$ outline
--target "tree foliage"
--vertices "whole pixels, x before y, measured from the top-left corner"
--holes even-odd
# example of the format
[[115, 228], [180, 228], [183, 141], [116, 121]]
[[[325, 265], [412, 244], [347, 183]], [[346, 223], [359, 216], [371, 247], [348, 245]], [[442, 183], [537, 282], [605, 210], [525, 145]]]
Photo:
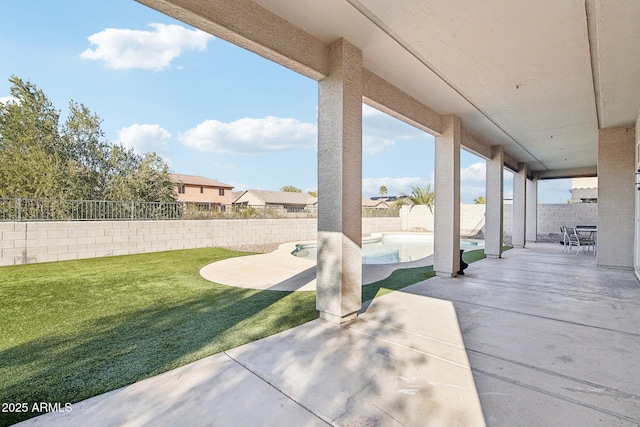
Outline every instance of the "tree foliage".
[[287, 186], [283, 186], [281, 189], [282, 192], [291, 192], [302, 193], [302, 191], [301, 189], [291, 185], [285, 185]]
[[479, 196], [475, 199], [474, 200], [474, 204], [486, 204], [486, 198], [483, 196]]
[[419, 205], [427, 205], [432, 213], [435, 202], [435, 194], [432, 190], [430, 184], [427, 184], [425, 188], [417, 185], [410, 186], [411, 194], [402, 194], [402, 197], [396, 202], [400, 204]]
[[385, 196], [387, 194], [388, 190], [386, 186], [385, 185], [381, 185], [379, 190], [379, 194], [382, 196]]
[[101, 118], [82, 104], [71, 101], [69, 105], [69, 115], [64, 123], [60, 123], [60, 113], [42, 91], [28, 81], [12, 76], [10, 80], [13, 100], [0, 104], [0, 198], [43, 198], [77, 200], [95, 199], [100, 200], [175, 201], [174, 186], [169, 180], [169, 166], [156, 153], [137, 154], [130, 148], [108, 142], [101, 127]]

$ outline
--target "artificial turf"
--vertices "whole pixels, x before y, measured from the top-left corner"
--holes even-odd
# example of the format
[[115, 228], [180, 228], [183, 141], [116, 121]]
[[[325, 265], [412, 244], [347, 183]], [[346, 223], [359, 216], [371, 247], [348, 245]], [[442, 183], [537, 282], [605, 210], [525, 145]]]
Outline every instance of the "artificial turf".
[[[244, 254], [223, 249], [199, 249], [6, 267], [0, 269], [0, 402], [27, 403], [30, 409], [37, 402], [73, 403], [172, 369], [202, 358], [304, 323], [317, 317], [315, 293], [259, 291], [229, 287], [209, 282], [199, 276], [200, 268], [214, 261]], [[8, 425], [39, 414], [29, 411], [25, 413], [0, 413], [0, 425]]]
[[[25, 403], [30, 410], [39, 402], [59, 403], [61, 407], [167, 371], [205, 357], [299, 325], [318, 317], [315, 305], [315, 292], [260, 291], [226, 286], [207, 281], [199, 275], [200, 268], [214, 261], [248, 254], [219, 248], [187, 250], [5, 267], [0, 268], [0, 403]], [[397, 270], [388, 278], [363, 287], [363, 302], [434, 276], [431, 266]], [[0, 427], [42, 414], [29, 410], [25, 412], [0, 412]], [[484, 255], [483, 250], [464, 253], [468, 263]]]

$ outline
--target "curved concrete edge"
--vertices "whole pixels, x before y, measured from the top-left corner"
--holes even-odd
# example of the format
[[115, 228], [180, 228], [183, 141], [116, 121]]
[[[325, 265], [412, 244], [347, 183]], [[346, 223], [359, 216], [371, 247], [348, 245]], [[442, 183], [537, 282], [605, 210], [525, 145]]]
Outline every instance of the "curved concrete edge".
[[[315, 241], [306, 241], [304, 242], [289, 242], [279, 245], [277, 249], [269, 253], [243, 256], [231, 258], [215, 262], [207, 265], [200, 270], [200, 274], [204, 279], [219, 284], [250, 289], [281, 291], [316, 291], [316, 261], [296, 257], [291, 254], [298, 244], [304, 244], [315, 243]], [[363, 265], [363, 286], [388, 278], [395, 270], [433, 265], [433, 255], [417, 260], [408, 262], [389, 264], [373, 264]], [[368, 238], [380, 238], [374, 235]]]

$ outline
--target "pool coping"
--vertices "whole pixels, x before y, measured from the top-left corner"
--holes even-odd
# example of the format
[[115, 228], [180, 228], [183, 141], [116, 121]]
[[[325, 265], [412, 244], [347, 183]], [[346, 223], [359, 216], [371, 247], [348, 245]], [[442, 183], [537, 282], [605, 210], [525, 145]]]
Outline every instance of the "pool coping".
[[[316, 291], [316, 261], [293, 256], [292, 253], [298, 244], [312, 244], [315, 240], [282, 243], [276, 250], [269, 253], [230, 258], [209, 264], [200, 270], [200, 275], [209, 281], [225, 285], [251, 289], [279, 291]], [[389, 277], [395, 270], [433, 265], [433, 254], [424, 258], [413, 261], [389, 264], [363, 264], [363, 286]], [[388, 234], [431, 234], [433, 233], [399, 232], [389, 232], [385, 233], [374, 233], [362, 239], [364, 241]]]

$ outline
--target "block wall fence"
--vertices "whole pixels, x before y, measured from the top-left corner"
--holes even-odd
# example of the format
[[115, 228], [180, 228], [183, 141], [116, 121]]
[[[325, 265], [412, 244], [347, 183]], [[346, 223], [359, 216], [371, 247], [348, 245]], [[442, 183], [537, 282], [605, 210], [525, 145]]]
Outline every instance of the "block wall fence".
[[[108, 221], [68, 222], [0, 222], [0, 266], [120, 255], [206, 247], [228, 247], [296, 241], [315, 240], [317, 235], [317, 222], [315, 218], [296, 219], [201, 220], [185, 221]], [[553, 205], [538, 205], [538, 235], [540, 240], [555, 239], [562, 225], [570, 226], [584, 224], [597, 225], [597, 204], [557, 204]], [[433, 231], [433, 216], [425, 205], [411, 208], [403, 207], [400, 218], [363, 218], [363, 235], [379, 232], [408, 231]], [[466, 235], [482, 235], [484, 224], [484, 205], [461, 205], [461, 234]], [[504, 207], [504, 228], [506, 237], [511, 235], [512, 212], [509, 204]]]
[[[594, 203], [577, 203], [573, 204], [537, 204], [537, 211], [538, 215], [537, 222], [537, 241], [555, 241], [560, 235], [560, 226], [593, 225], [598, 225], [598, 205]], [[427, 206], [404, 206], [401, 211], [402, 231], [434, 231], [434, 220], [433, 215]], [[460, 227], [462, 236], [482, 236], [484, 232], [485, 216], [485, 205], [473, 205], [461, 204]], [[513, 210], [511, 204], [504, 204], [503, 213], [504, 235], [510, 238], [513, 228]]]

